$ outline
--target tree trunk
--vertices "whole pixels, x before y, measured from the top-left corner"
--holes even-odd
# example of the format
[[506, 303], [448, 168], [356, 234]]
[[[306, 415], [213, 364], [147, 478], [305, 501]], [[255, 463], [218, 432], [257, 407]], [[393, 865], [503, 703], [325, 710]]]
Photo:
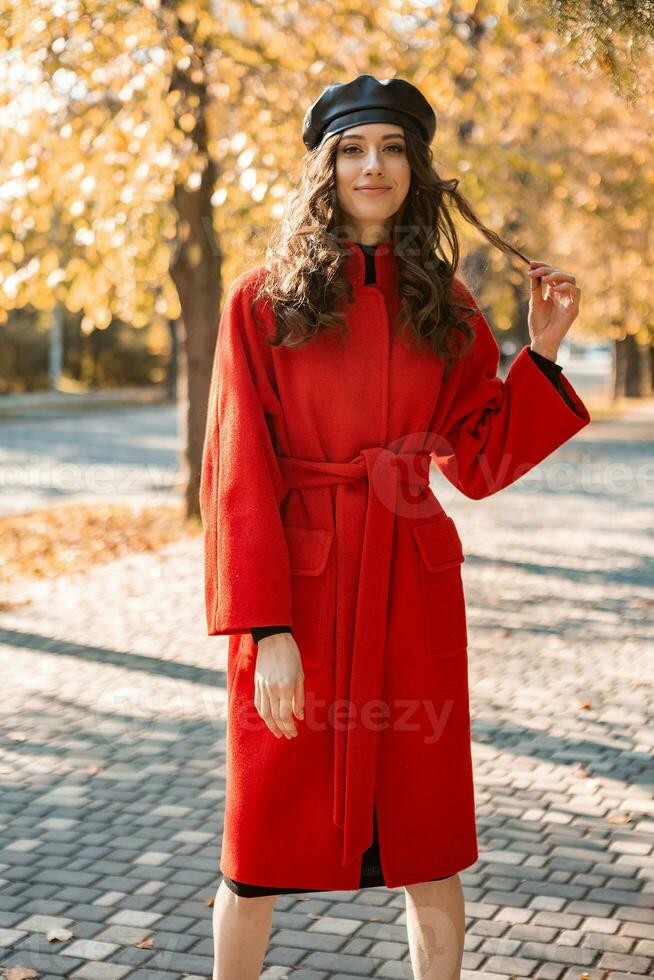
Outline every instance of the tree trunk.
[[641, 397], [646, 397], [652, 394], [651, 364], [650, 351], [650, 344], [645, 345], [638, 345], [639, 353], [641, 389]]
[[[216, 166], [208, 159], [198, 190], [190, 191], [180, 185], [176, 186], [174, 196], [181, 227], [182, 240], [171, 269], [181, 304], [181, 338], [184, 350], [178, 350], [178, 392], [181, 399], [180, 411], [185, 415], [185, 439], [182, 454], [182, 467], [185, 478], [185, 517], [199, 517], [199, 490], [201, 463], [211, 374], [221, 300], [221, 256], [213, 231], [211, 198], [216, 181]], [[200, 119], [196, 128], [204, 128], [204, 120]]]
[[[181, 187], [175, 188], [175, 199], [181, 223], [189, 229], [171, 271], [180, 298], [183, 342], [183, 357], [178, 365], [178, 391], [182, 401], [181, 410], [185, 412], [186, 434], [182, 463], [186, 481], [185, 494], [185, 517], [199, 517], [199, 490], [201, 462], [214, 349], [216, 341], [221, 299], [221, 255], [214, 251], [214, 242], [207, 232], [211, 225], [211, 207], [210, 200], [215, 180], [215, 168], [210, 162], [204, 172], [201, 188], [192, 193]], [[197, 254], [197, 264], [190, 261], [189, 254]]]
[[512, 328], [509, 339], [516, 344], [517, 350], [508, 359], [506, 354], [502, 352], [503, 343], [501, 338], [497, 338], [501, 353], [500, 363], [508, 367], [521, 348], [526, 344], [530, 344], [531, 340], [528, 324], [530, 295], [525, 292], [525, 286], [522, 282], [513, 286], [515, 306]]
[[59, 390], [61, 383], [64, 350], [63, 335], [64, 310], [62, 302], [57, 302], [52, 311], [49, 336], [49, 384], [50, 390]]
[[168, 318], [168, 325], [170, 341], [170, 352], [166, 369], [166, 375], [165, 384], [168, 398], [172, 400], [179, 398], [178, 388], [179, 352], [182, 341], [182, 331], [180, 321], [172, 318]]
[[621, 346], [621, 341], [614, 339], [612, 350], [612, 400], [615, 401], [620, 397], [624, 389], [623, 378], [624, 374], [623, 357], [623, 349]]
[[524, 286], [516, 289], [516, 323], [519, 343], [521, 347], [531, 343], [531, 339], [528, 326], [530, 297], [529, 293], [525, 294]]
[[614, 399], [619, 397], [642, 398], [646, 392], [644, 362], [643, 352], [634, 334], [626, 334], [625, 338], [614, 341]]
[[99, 331], [97, 328], [92, 330], [89, 336], [91, 360], [91, 372], [90, 389], [94, 391], [98, 390], [100, 381], [100, 358]]
[[[207, 91], [204, 72], [199, 71], [202, 59], [201, 47], [196, 47], [192, 70], [173, 68], [169, 90], [182, 93], [175, 112], [183, 114], [191, 105], [196, 122], [191, 133], [184, 131], [185, 139], [193, 138], [198, 159], [206, 161], [198, 188], [191, 190], [179, 183], [175, 185], [174, 198], [179, 220], [180, 244], [171, 264], [171, 274], [179, 296], [181, 311], [180, 333], [183, 337], [183, 349], [178, 350], [178, 386], [180, 415], [185, 417], [185, 438], [181, 461], [185, 480], [185, 518], [200, 518], [199, 491], [201, 464], [211, 375], [221, 301], [221, 272], [222, 256], [213, 230], [211, 198], [217, 181], [217, 167], [208, 149], [207, 114], [210, 101]], [[176, 30], [195, 48], [193, 26], [176, 17]], [[165, 0], [162, 6], [177, 15], [177, 0]]]

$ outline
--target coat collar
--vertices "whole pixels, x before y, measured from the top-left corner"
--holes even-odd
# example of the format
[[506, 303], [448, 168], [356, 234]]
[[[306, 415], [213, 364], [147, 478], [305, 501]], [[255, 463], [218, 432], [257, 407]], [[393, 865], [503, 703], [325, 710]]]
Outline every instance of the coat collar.
[[[374, 285], [379, 287], [390, 286], [395, 282], [397, 273], [396, 259], [390, 237], [378, 243], [375, 252], [375, 271], [376, 281]], [[365, 254], [358, 244], [349, 239], [345, 239], [344, 244], [348, 252], [344, 266], [344, 272], [347, 279], [355, 285], [363, 285], [365, 280], [366, 259]]]

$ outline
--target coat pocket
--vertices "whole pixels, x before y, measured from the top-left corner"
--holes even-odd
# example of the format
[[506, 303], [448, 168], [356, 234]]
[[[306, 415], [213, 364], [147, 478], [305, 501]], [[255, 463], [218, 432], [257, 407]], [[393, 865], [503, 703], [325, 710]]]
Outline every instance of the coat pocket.
[[331, 529], [308, 528], [294, 525], [284, 525], [292, 573], [296, 575], [303, 575], [316, 576], [321, 574], [325, 569], [335, 532]]
[[419, 549], [425, 567], [431, 572], [435, 572], [459, 565], [465, 560], [461, 541], [454, 522], [449, 516], [442, 514], [434, 520], [413, 526], [413, 534]]
[[448, 515], [442, 514], [435, 519], [414, 526], [412, 531], [418, 553], [427, 648], [436, 655], [452, 653], [467, 647], [467, 633], [465, 599], [461, 571], [461, 566], [465, 559], [462, 544], [454, 521]]

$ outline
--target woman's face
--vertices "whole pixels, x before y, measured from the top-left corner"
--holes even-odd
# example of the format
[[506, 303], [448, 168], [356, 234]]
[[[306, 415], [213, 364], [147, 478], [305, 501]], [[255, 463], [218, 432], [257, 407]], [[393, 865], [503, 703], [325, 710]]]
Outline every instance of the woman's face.
[[[352, 240], [373, 244], [388, 237], [392, 226], [392, 217], [399, 209], [408, 193], [411, 177], [411, 171], [407, 158], [403, 128], [396, 124], [370, 123], [351, 127], [344, 131], [336, 152], [335, 173], [338, 202], [346, 222], [346, 232]], [[373, 187], [382, 189], [366, 190]]]

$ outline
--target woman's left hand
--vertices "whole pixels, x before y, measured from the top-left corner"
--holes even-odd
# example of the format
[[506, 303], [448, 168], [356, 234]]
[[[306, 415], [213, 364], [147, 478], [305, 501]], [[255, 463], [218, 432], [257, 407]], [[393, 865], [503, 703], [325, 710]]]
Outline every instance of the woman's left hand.
[[[533, 259], [528, 272], [531, 279], [531, 288], [528, 321], [532, 350], [555, 361], [560, 343], [578, 314], [581, 289], [576, 285], [575, 276]], [[546, 300], [543, 295], [545, 285], [549, 286]], [[541, 283], [537, 281], [541, 277]]]

